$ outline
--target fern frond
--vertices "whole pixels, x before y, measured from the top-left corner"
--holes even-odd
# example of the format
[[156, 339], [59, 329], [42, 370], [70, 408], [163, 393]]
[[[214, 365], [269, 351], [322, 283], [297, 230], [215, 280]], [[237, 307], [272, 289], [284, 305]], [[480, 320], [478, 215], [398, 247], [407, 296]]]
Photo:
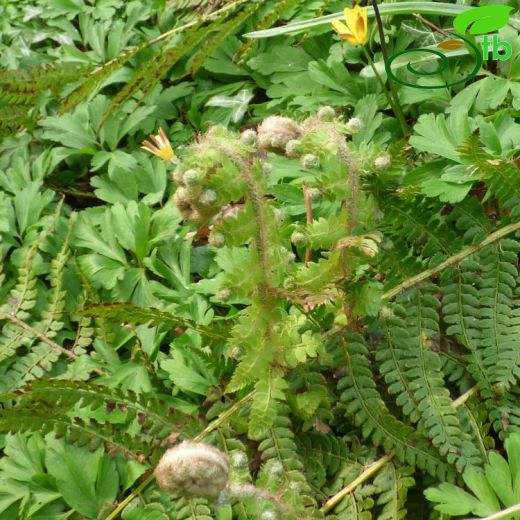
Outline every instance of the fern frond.
[[267, 377], [260, 379], [255, 386], [255, 394], [251, 406], [249, 421], [249, 429], [248, 436], [252, 439], [259, 439], [263, 438], [268, 430], [272, 427], [274, 419], [277, 416], [280, 402], [286, 400], [285, 391], [288, 387], [287, 382], [281, 377], [274, 374], [271, 370]]
[[11, 392], [23, 385], [26, 382], [43, 376], [46, 372], [50, 371], [53, 365], [59, 359], [60, 353], [46, 344], [42, 343], [33, 347], [29, 353], [24, 356], [19, 357], [7, 373], [3, 375], [0, 384], [0, 389], [2, 393]]
[[237, 16], [233, 17], [224, 23], [218, 26], [217, 30], [218, 30], [217, 34], [207, 39], [198, 51], [193, 56], [191, 64], [191, 71], [193, 75], [197, 73], [199, 69], [203, 66], [206, 60], [227, 38], [238, 30], [259, 8], [262, 3], [253, 3], [244, 10]]
[[218, 339], [227, 339], [224, 327], [215, 324], [210, 327], [204, 327], [193, 322], [158, 309], [139, 307], [131, 304], [123, 303], [109, 303], [89, 306], [77, 312], [78, 316], [83, 316], [95, 318], [109, 319], [121, 322], [135, 324], [144, 324], [149, 323], [154, 326], [164, 325], [172, 329], [178, 327], [180, 327], [192, 329], [209, 338]]
[[10, 104], [5, 106], [0, 106], [0, 136], [4, 136], [16, 133], [18, 131], [23, 127], [26, 127], [30, 124], [31, 120], [28, 115], [28, 108], [22, 105]]
[[449, 392], [444, 383], [440, 357], [435, 350], [435, 342], [440, 337], [438, 308], [441, 304], [434, 295], [436, 291], [435, 287], [431, 286], [418, 290], [412, 290], [400, 298], [399, 302], [404, 305], [402, 326], [399, 331], [401, 336], [401, 354], [404, 364], [407, 368], [406, 375], [418, 403], [418, 410], [422, 418], [424, 426], [433, 442], [443, 456], [447, 455], [448, 462], [456, 460], [461, 454], [460, 427], [455, 408]]
[[398, 459], [403, 462], [415, 465], [433, 475], [443, 479], [449, 479], [453, 477], [453, 470], [445, 463], [439, 457], [429, 446], [426, 440], [417, 431], [390, 414], [377, 389], [370, 367], [368, 352], [360, 335], [349, 333], [346, 339], [339, 340], [333, 353], [336, 358], [337, 366], [344, 366], [348, 374], [339, 380], [337, 389], [341, 391], [340, 399], [346, 406], [347, 414], [353, 417], [356, 425], [360, 427], [363, 437], [370, 438], [376, 446], [383, 446], [386, 452], [394, 450]]
[[514, 296], [518, 278], [517, 257], [520, 247], [520, 243], [510, 239], [504, 239], [495, 247], [489, 247], [479, 255], [480, 278], [479, 299], [479, 311], [480, 347], [483, 351], [483, 362], [490, 376], [491, 382], [507, 390], [515, 384], [520, 375], [520, 308]]
[[374, 480], [374, 485], [379, 495], [377, 501], [378, 506], [382, 506], [382, 511], [377, 515], [378, 520], [400, 520], [407, 517], [406, 500], [409, 489], [413, 487], [415, 483], [413, 476], [413, 468], [409, 466], [404, 466], [396, 467], [395, 463], [389, 462], [380, 472]]
[[195, 423], [194, 419], [175, 410], [159, 399], [146, 394], [137, 394], [128, 390], [123, 390], [90, 383], [58, 380], [43, 380], [34, 382], [20, 393], [20, 403], [28, 408], [28, 403], [39, 403], [48, 407], [69, 410], [80, 408], [94, 410], [104, 405], [108, 411], [118, 407], [125, 410], [127, 422], [136, 422], [135, 428], [157, 439], [163, 439], [174, 431], [184, 430], [188, 436], [194, 433], [199, 425]]
[[195, 499], [189, 500], [185, 498], [182, 498], [175, 502], [175, 518], [178, 520], [211, 520], [215, 518], [207, 500], [203, 499]]
[[110, 76], [119, 69], [123, 67], [127, 62], [145, 47], [145, 45], [141, 45], [124, 52], [112, 60], [106, 63], [94, 70], [90, 71], [83, 82], [70, 93], [67, 96], [61, 103], [59, 109], [59, 113], [63, 114], [70, 111], [87, 98], [95, 93]]
[[[37, 279], [33, 270], [32, 265], [40, 243], [36, 243], [24, 250], [23, 252], [16, 285], [11, 289], [6, 302], [0, 308], [0, 319], [4, 315], [12, 314], [23, 320], [30, 319], [30, 311], [36, 304], [37, 289], [36, 288]], [[8, 321], [3, 327], [0, 334], [0, 361], [11, 357], [21, 345], [23, 341], [27, 336], [27, 332]]]
[[145, 458], [152, 453], [152, 446], [147, 442], [142, 442], [138, 439], [116, 429], [108, 423], [102, 425], [97, 423], [88, 423], [77, 417], [73, 418], [56, 411], [47, 408], [39, 409], [33, 406], [29, 408], [16, 407], [0, 410], [0, 432], [5, 433], [30, 432], [38, 432], [43, 435], [52, 433], [58, 438], [65, 438], [69, 441], [80, 446], [88, 446], [91, 450], [103, 445], [109, 450], [119, 451], [130, 457], [138, 459], [143, 463], [149, 465]]
[[270, 493], [281, 498], [280, 508], [288, 505], [293, 507], [295, 513], [299, 512], [302, 516], [294, 517], [286, 511], [286, 518], [301, 518], [317, 507], [312, 495], [311, 490], [303, 472], [303, 464], [298, 454], [293, 430], [286, 406], [281, 405], [278, 414], [273, 420], [273, 424], [268, 430], [258, 448], [263, 462], [257, 481], [257, 485], [270, 491]]
[[50, 89], [55, 95], [59, 93], [65, 85], [74, 81], [81, 77], [87, 70], [85, 66], [76, 63], [64, 62], [44, 66], [13, 70], [6, 70], [0, 71], [0, 99], [12, 104], [21, 105], [30, 105], [34, 104], [38, 96], [45, 90]]
[[[303, 2], [303, 0], [281, 0], [271, 9], [268, 12], [262, 19], [255, 24], [255, 30], [264, 30], [273, 27], [285, 14], [288, 11], [295, 8]], [[251, 39], [243, 45], [239, 52], [240, 63], [244, 62], [253, 47], [255, 40]]]

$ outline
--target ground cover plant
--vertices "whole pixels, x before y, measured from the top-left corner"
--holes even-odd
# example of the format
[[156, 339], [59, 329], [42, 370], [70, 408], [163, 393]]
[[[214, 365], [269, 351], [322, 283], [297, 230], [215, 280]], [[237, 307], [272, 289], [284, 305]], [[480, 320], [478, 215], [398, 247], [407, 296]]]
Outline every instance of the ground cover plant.
[[[519, 19], [517, 2], [402, 2], [360, 5], [325, 0], [235, 1], [18, 0], [1, 2], [0, 85], [0, 512], [1, 520], [378, 519], [520, 518], [520, 288], [518, 266], [520, 247]], [[439, 70], [431, 49], [448, 53], [448, 67]], [[475, 18], [471, 7], [490, 8], [498, 16]], [[501, 41], [502, 54], [492, 44], [479, 56], [484, 41]], [[424, 69], [407, 68], [412, 56]]]

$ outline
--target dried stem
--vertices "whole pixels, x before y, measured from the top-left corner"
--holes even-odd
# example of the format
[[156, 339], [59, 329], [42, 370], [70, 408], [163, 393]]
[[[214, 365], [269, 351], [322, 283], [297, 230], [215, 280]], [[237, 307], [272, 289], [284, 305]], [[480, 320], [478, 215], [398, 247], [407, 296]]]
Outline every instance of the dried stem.
[[[339, 504], [339, 502], [355, 490], [359, 486], [369, 479], [373, 475], [377, 472], [387, 463], [393, 458], [394, 454], [392, 452], [377, 460], [369, 466], [355, 479], [325, 503], [325, 504], [320, 510], [321, 512], [326, 513], [330, 511]], [[454, 407], [457, 408], [464, 404], [471, 395], [478, 391], [478, 387], [475, 385], [453, 402]], [[501, 516], [494, 516], [482, 520], [493, 520], [505, 517], [506, 515]], [[515, 510], [520, 510], [520, 504], [519, 508]]]
[[459, 263], [463, 260], [473, 255], [489, 245], [520, 229], [520, 223], [513, 223], [495, 232], [490, 235], [480, 243], [469, 247], [450, 257], [435, 268], [429, 269], [422, 272], [417, 275], [407, 279], [397, 286], [383, 294], [382, 299], [390, 300], [405, 290], [414, 286], [440, 273], [445, 269]]
[[376, 473], [388, 462], [393, 458], [393, 454], [389, 454], [384, 456], [368, 466], [361, 474], [348, 485], [326, 502], [320, 511], [325, 514], [332, 510], [347, 496], [363, 483]]

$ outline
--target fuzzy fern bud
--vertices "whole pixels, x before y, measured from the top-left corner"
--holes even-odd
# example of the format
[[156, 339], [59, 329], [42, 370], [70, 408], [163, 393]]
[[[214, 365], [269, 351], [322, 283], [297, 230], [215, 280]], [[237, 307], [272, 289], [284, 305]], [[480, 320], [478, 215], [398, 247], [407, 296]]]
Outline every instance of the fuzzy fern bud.
[[312, 154], [306, 154], [302, 159], [301, 163], [304, 168], [308, 170], [311, 169], [319, 167], [320, 163], [319, 159], [316, 155]]
[[228, 301], [231, 296], [231, 290], [228, 288], [225, 287], [218, 289], [215, 295], [217, 299], [221, 300], [222, 301]]
[[261, 165], [262, 170], [265, 176], [269, 176], [272, 172], [273, 171], [273, 167], [270, 163], [264, 162], [262, 162]]
[[285, 257], [287, 263], [293, 263], [296, 259], [296, 255], [291, 251], [286, 250]]
[[376, 169], [381, 170], [385, 170], [390, 167], [391, 163], [391, 157], [388, 153], [384, 153], [377, 157], [374, 161], [374, 165]]
[[246, 455], [242, 452], [240, 451], [233, 451], [230, 457], [231, 466], [235, 468], [237, 468], [245, 466], [248, 464], [248, 459]]
[[287, 156], [290, 158], [296, 158], [300, 156], [302, 152], [302, 144], [300, 140], [296, 139], [292, 139], [287, 143], [285, 151]]
[[278, 477], [283, 474], [284, 469], [282, 464], [280, 461], [276, 460], [270, 460], [266, 465], [266, 469], [267, 473], [273, 477]]
[[330, 106], [324, 106], [319, 109], [318, 113], [318, 117], [323, 121], [328, 122], [333, 121], [333, 120], [335, 116], [335, 109]]
[[346, 126], [347, 131], [352, 134], [358, 133], [363, 127], [363, 123], [360, 118], [356, 117], [352, 117], [347, 121]]
[[273, 211], [274, 217], [277, 223], [280, 224], [283, 222], [285, 216], [283, 210], [279, 208], [273, 208]]
[[197, 185], [202, 181], [203, 177], [203, 175], [199, 170], [195, 169], [189, 169], [184, 173], [183, 177], [183, 181], [186, 185], [191, 186]]
[[214, 246], [215, 247], [220, 248], [224, 246], [226, 242], [226, 239], [224, 234], [220, 232], [217, 232], [210, 234], [208, 241], [210, 245]]
[[241, 135], [240, 139], [243, 144], [247, 146], [252, 146], [256, 145], [257, 139], [257, 135], [256, 131], [252, 129], [249, 129], [244, 131]]
[[173, 178], [174, 182], [178, 184], [182, 184], [184, 181], [184, 177], [185, 167], [182, 166], [182, 164], [178, 164], [173, 173]]
[[290, 140], [299, 138], [300, 130], [298, 124], [290, 118], [277, 116], [272, 116], [265, 119], [258, 129], [258, 142], [261, 148], [268, 150], [275, 151], [284, 152], [287, 144]]
[[192, 209], [188, 219], [189, 220], [195, 224], [199, 224], [200, 225], [204, 223], [205, 222], [205, 218], [198, 210], [194, 209]]
[[319, 199], [322, 193], [320, 189], [318, 188], [310, 188], [307, 190], [307, 194], [312, 201]]
[[216, 448], [210, 445], [188, 441], [184, 441], [180, 445], [170, 449], [163, 455], [154, 472], [158, 483], [161, 488], [171, 493], [189, 498], [201, 498], [216, 499], [227, 486], [229, 474], [229, 463], [225, 454]]
[[180, 210], [184, 210], [189, 208], [190, 206], [189, 202], [189, 198], [187, 190], [183, 187], [179, 187], [176, 191], [173, 198], [175, 204]]
[[278, 520], [279, 517], [278, 516], [275, 512], [271, 511], [265, 511], [261, 514], [260, 519], [263, 520]]
[[217, 193], [213, 190], [209, 189], [205, 189], [202, 193], [199, 199], [199, 203], [204, 206], [210, 206], [216, 203], [217, 199]]
[[291, 235], [291, 241], [294, 245], [298, 246], [302, 246], [306, 245], [307, 240], [306, 235], [300, 232], [296, 231]]

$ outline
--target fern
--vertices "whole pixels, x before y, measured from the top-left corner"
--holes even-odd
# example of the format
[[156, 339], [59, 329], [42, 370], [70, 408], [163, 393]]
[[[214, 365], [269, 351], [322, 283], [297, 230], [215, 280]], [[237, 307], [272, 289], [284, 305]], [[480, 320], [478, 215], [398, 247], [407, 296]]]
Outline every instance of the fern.
[[348, 374], [338, 381], [338, 388], [341, 392], [340, 399], [345, 404], [348, 415], [353, 416], [356, 425], [360, 427], [362, 435], [366, 438], [370, 437], [376, 446], [382, 445], [386, 451], [394, 450], [397, 457], [400, 461], [416, 465], [433, 475], [437, 475], [444, 479], [452, 477], [453, 471], [449, 466], [444, 463], [428, 445], [425, 439], [409, 426], [395, 418], [388, 410], [381, 398], [373, 379], [368, 358], [368, 353], [361, 336], [350, 334], [345, 341], [339, 341], [335, 349], [336, 362], [341, 366], [345, 366]]
[[39, 95], [45, 90], [50, 89], [53, 94], [58, 94], [65, 85], [74, 81], [81, 77], [87, 70], [85, 66], [76, 63], [68, 62], [63, 63], [17, 70], [5, 70], [0, 73], [0, 99], [9, 103], [20, 105], [31, 105], [35, 103]]
[[30, 402], [41, 403], [51, 408], [55, 407], [72, 410], [76, 407], [94, 410], [102, 406], [112, 411], [116, 406], [126, 411], [126, 421], [136, 423], [134, 427], [150, 436], [160, 440], [165, 438], [174, 430], [186, 427], [187, 430], [193, 429], [194, 425], [191, 418], [175, 410], [159, 399], [143, 394], [136, 394], [132, 392], [109, 388], [105, 386], [75, 381], [46, 380], [34, 382], [20, 394], [20, 401], [25, 407]]
[[[439, 335], [438, 314], [437, 310], [440, 303], [433, 295], [434, 288], [412, 291], [408, 294], [403, 296], [402, 302], [406, 308], [404, 312], [406, 319], [400, 332], [405, 337], [401, 340], [403, 361], [407, 369], [406, 374], [418, 403], [418, 410], [421, 415], [424, 428], [428, 431], [434, 445], [439, 448], [442, 455], [451, 454], [447, 456], [450, 462], [459, 456], [461, 448], [460, 439], [460, 425], [449, 393], [444, 384], [440, 358], [433, 348], [434, 337]], [[406, 340], [405, 331], [410, 331]]]
[[396, 466], [393, 462], [386, 465], [374, 480], [374, 485], [379, 496], [377, 503], [382, 509], [378, 516], [378, 520], [398, 520], [406, 518], [408, 512], [405, 505], [409, 489], [414, 486], [413, 469], [409, 466]]
[[[61, 249], [52, 262], [49, 275], [51, 288], [46, 306], [42, 312], [42, 319], [37, 323], [32, 327], [48, 339], [52, 340], [64, 326], [61, 316], [65, 305], [65, 292], [63, 288], [63, 273], [68, 257], [69, 240], [72, 227], [72, 218], [69, 223], [69, 228]], [[42, 376], [45, 372], [50, 371], [53, 365], [58, 359], [61, 352], [47, 343], [40, 342], [31, 348], [28, 354], [17, 359], [10, 369], [4, 376], [1, 387], [3, 392], [10, 392], [21, 386], [28, 381]], [[27, 291], [18, 292], [18, 297], [27, 300], [28, 296]], [[34, 284], [36, 279], [29, 283]], [[35, 295], [35, 289], [31, 290]], [[11, 349], [15, 346], [11, 343]]]
[[[279, 412], [273, 421], [273, 425], [269, 428], [258, 448], [261, 454], [261, 458], [263, 463], [257, 481], [257, 485], [262, 488], [266, 488], [272, 494], [281, 498], [279, 507], [286, 518], [301, 518], [316, 508], [316, 503], [312, 497], [311, 490], [303, 472], [303, 465], [298, 455], [290, 420], [287, 416], [288, 408], [281, 406]], [[292, 516], [295, 514], [303, 516]]]
[[203, 499], [195, 499], [189, 500], [182, 498], [175, 503], [175, 518], [179, 520], [212, 520], [214, 517], [212, 511], [208, 506], [208, 502]]
[[[16, 407], [0, 410], [0, 432], [4, 433], [31, 432], [38, 432], [44, 435], [52, 432], [58, 438], [65, 438], [69, 441], [80, 446], [86, 446], [90, 449], [95, 449], [101, 446], [105, 446], [107, 450], [115, 450], [139, 460], [143, 463], [150, 465], [146, 458], [152, 453], [153, 447], [147, 442], [142, 442], [126, 433], [114, 429], [109, 423], [92, 425], [79, 418], [72, 418], [57, 411], [48, 408], [40, 409]], [[154, 461], [158, 460], [156, 455]]]
[[191, 59], [191, 70], [192, 74], [196, 74], [199, 69], [203, 66], [205, 61], [212, 53], [218, 47], [232, 34], [236, 32], [238, 28], [242, 26], [259, 8], [261, 4], [260, 2], [256, 2], [245, 9], [239, 15], [234, 17], [217, 27], [217, 34], [209, 38], [193, 56]]

